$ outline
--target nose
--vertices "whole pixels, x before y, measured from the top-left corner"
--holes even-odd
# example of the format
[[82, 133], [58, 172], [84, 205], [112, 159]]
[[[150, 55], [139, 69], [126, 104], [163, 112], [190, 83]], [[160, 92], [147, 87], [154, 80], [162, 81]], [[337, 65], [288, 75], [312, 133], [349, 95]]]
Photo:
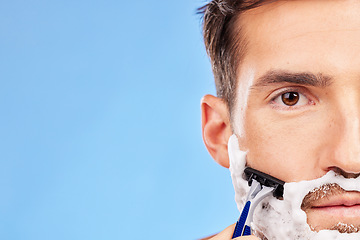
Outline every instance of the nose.
[[331, 144], [333, 148], [331, 151], [333, 156], [327, 156], [331, 159], [329, 160], [327, 170], [333, 170], [347, 178], [356, 177], [360, 174], [360, 108], [353, 105], [342, 107], [342, 110], [337, 112], [334, 123], [334, 133], [330, 136], [336, 139], [329, 140], [333, 142], [333, 144]]

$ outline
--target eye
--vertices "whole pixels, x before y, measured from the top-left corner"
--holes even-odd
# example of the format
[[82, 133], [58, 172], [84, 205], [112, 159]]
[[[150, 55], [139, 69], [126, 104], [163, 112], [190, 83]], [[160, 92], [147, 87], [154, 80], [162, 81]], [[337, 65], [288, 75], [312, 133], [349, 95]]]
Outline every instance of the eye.
[[289, 107], [302, 106], [308, 104], [310, 101], [307, 97], [300, 93], [295, 91], [289, 91], [279, 95], [273, 99], [273, 103], [277, 105], [278, 106]]
[[292, 106], [298, 103], [300, 99], [300, 94], [297, 92], [289, 92], [282, 94], [281, 97], [283, 103], [288, 106]]

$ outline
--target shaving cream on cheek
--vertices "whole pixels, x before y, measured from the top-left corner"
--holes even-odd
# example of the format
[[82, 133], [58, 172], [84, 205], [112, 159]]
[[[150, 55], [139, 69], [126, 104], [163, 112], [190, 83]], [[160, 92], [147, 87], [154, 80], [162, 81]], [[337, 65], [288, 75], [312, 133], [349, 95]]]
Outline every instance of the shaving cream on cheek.
[[[254, 234], [263, 239], [273, 240], [294, 239], [313, 239], [317, 240], [330, 239], [360, 239], [360, 233], [341, 233], [336, 230], [322, 230], [318, 232], [312, 231], [307, 222], [307, 215], [301, 208], [304, 197], [310, 192], [322, 185], [336, 183], [345, 190], [350, 191], [360, 191], [360, 178], [352, 179], [345, 179], [344, 177], [336, 175], [332, 170], [324, 176], [315, 180], [289, 183], [285, 183], [284, 188], [284, 196], [282, 201], [272, 197], [265, 198], [256, 208], [254, 214], [252, 227]], [[242, 212], [249, 189], [248, 182], [242, 178], [246, 161], [246, 152], [240, 151], [238, 144], [237, 138], [234, 134], [229, 141], [229, 145], [230, 170], [235, 192], [235, 201], [240, 212]]]

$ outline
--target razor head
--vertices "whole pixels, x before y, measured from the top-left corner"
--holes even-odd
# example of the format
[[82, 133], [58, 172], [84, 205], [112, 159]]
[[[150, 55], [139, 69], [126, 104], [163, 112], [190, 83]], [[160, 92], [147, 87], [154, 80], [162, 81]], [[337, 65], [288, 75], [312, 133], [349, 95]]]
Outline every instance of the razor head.
[[279, 199], [283, 197], [283, 193], [284, 189], [283, 186], [285, 182], [269, 175], [252, 168], [248, 167], [244, 168], [244, 173], [243, 177], [248, 181], [249, 186], [251, 186], [253, 178], [257, 181], [263, 186], [274, 188], [273, 195], [275, 197]]

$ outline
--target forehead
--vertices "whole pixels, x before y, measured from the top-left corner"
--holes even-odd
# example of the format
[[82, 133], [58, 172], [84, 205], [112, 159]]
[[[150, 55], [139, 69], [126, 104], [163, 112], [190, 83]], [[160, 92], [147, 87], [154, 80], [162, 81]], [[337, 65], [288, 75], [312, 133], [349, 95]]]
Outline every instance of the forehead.
[[246, 53], [243, 64], [248, 65], [255, 66], [258, 71], [266, 71], [270, 69], [284, 68], [296, 71], [324, 71], [336, 73], [354, 71], [358, 71], [360, 76], [360, 1], [307, 0], [293, 1], [279, 1], [245, 12], [239, 19], [243, 32], [248, 42]]

